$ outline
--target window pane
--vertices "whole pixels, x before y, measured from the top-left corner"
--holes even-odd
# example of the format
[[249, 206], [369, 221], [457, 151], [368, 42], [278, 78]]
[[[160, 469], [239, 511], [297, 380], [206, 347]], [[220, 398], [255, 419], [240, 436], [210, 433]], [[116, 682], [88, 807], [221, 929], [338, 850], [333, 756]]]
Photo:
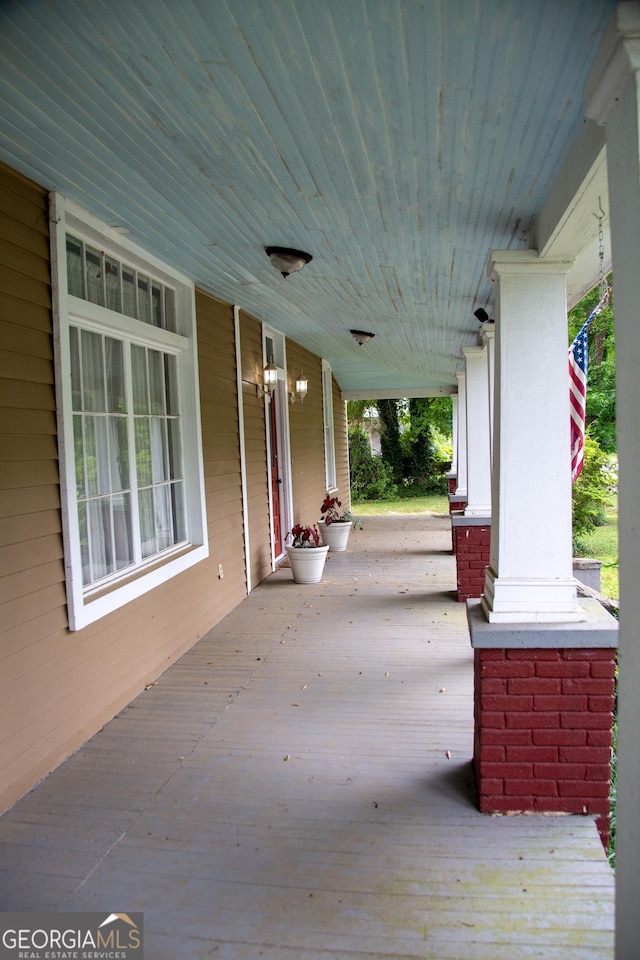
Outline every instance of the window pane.
[[131, 524], [131, 496], [127, 493], [113, 496], [113, 516], [115, 551], [115, 565], [117, 571], [131, 565], [134, 561], [133, 538]]
[[82, 409], [89, 411], [102, 411], [106, 410], [105, 401], [105, 392], [103, 358], [103, 341], [100, 335], [84, 330], [81, 333], [83, 388], [83, 402]]
[[73, 418], [75, 471], [76, 481], [76, 494], [78, 498], [83, 498], [86, 496], [85, 475], [85, 452], [83, 434], [83, 416], [75, 414]]
[[127, 490], [130, 486], [129, 477], [129, 470], [127, 426], [127, 420], [123, 417], [110, 417], [109, 422], [111, 482], [110, 490], [115, 491]]
[[105, 577], [113, 570], [112, 549], [112, 529], [109, 497], [88, 501], [89, 538], [91, 563], [91, 575], [92, 583]]
[[88, 541], [87, 514], [87, 506], [86, 502], [79, 502], [78, 507], [79, 531], [81, 555], [82, 575], [83, 586], [91, 583], [91, 574], [90, 559]]
[[166, 452], [166, 421], [162, 418], [155, 417], [151, 419], [151, 445], [152, 467], [152, 482], [157, 483], [162, 482], [168, 479], [167, 473]]
[[151, 447], [150, 426], [148, 418], [136, 418], [135, 423], [135, 437], [136, 459], [137, 481], [139, 487], [149, 486], [152, 482], [151, 459]]
[[89, 247], [85, 247], [85, 267], [87, 300], [94, 303], [104, 306], [104, 282], [102, 264], [102, 257], [100, 251]]
[[152, 414], [161, 415], [165, 413], [165, 408], [164, 371], [163, 356], [160, 352], [153, 350], [149, 350], [148, 355], [150, 398], [150, 411]]
[[109, 441], [107, 425], [107, 419], [104, 415], [99, 417], [91, 418], [94, 422], [95, 434], [96, 468], [96, 474], [97, 490], [98, 494], [107, 494], [111, 491], [110, 480], [109, 447]]
[[74, 327], [70, 327], [70, 348], [71, 370], [72, 402], [73, 411], [82, 409], [82, 382], [80, 358], [79, 331]]
[[139, 504], [139, 514], [141, 545], [142, 558], [146, 558], [154, 554], [156, 550], [153, 498], [153, 490], [149, 488], [139, 492], [138, 500]]
[[177, 415], [179, 411], [177, 380], [177, 370], [176, 357], [171, 355], [164, 355], [165, 378], [166, 412], [171, 415]]
[[173, 529], [174, 539], [174, 543], [179, 543], [186, 540], [186, 528], [184, 504], [184, 483], [177, 483], [171, 485], [174, 531]]
[[105, 275], [106, 297], [106, 307], [121, 314], [122, 310], [120, 265], [118, 261], [105, 256]]
[[134, 404], [134, 413], [139, 414], [149, 413], [146, 350], [142, 347], [133, 345], [131, 349]]
[[172, 289], [166, 288], [164, 290], [165, 306], [165, 325], [167, 329], [173, 332], [176, 332], [176, 320], [175, 297], [175, 293]]
[[107, 389], [107, 398], [106, 409], [112, 412], [125, 413], [127, 408], [126, 401], [124, 366], [123, 345], [121, 341], [110, 338], [105, 338], [105, 354]]
[[147, 323], [151, 324], [151, 310], [150, 287], [149, 278], [138, 275], [138, 319]]
[[152, 284], [152, 319], [153, 325], [161, 328], [165, 327], [163, 313], [163, 302], [162, 287], [158, 284], [154, 282]]
[[68, 294], [84, 299], [83, 247], [82, 242], [67, 234], [66, 241], [67, 267], [67, 276]]
[[86, 488], [85, 496], [94, 496], [98, 494], [97, 471], [97, 458], [96, 447], [95, 424], [94, 417], [82, 417], [84, 440], [84, 468]]
[[136, 277], [133, 268], [123, 265], [122, 268], [122, 293], [123, 313], [133, 318], [137, 318]]
[[170, 494], [170, 488], [167, 484], [154, 488], [154, 503], [156, 515], [156, 547], [157, 551], [162, 551], [173, 545], [173, 527], [171, 511]]
[[169, 473], [170, 480], [182, 478], [183, 474], [180, 429], [180, 422], [176, 419], [172, 419], [168, 421], [168, 451]]

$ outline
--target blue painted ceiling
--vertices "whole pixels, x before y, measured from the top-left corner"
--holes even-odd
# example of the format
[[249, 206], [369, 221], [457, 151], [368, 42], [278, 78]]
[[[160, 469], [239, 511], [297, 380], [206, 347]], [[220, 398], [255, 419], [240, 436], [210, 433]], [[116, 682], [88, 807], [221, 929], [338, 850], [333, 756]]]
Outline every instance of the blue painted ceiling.
[[[476, 307], [492, 309], [493, 293], [486, 269], [489, 250], [530, 246], [536, 217], [583, 123], [582, 92], [585, 76], [615, 6], [608, 0], [109, 0], [4, 0], [0, 5], [0, 158], [50, 189], [57, 189], [106, 222], [128, 227], [134, 241], [192, 277], [199, 286], [263, 319], [329, 361], [344, 391], [396, 394], [452, 388], [464, 345], [476, 343]], [[269, 243], [300, 248], [314, 256], [300, 274], [282, 280], [263, 252]], [[354, 327], [375, 332], [375, 339], [360, 348], [347, 332]]]

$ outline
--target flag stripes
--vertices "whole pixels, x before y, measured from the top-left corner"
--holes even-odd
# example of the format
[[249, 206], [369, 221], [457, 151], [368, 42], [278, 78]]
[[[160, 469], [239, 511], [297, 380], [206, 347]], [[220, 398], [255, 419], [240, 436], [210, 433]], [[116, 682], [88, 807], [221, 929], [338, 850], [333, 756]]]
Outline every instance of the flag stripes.
[[584, 463], [584, 438], [586, 426], [586, 408], [588, 364], [588, 329], [593, 320], [601, 311], [610, 299], [608, 289], [598, 304], [591, 313], [569, 348], [569, 384], [571, 443], [571, 465], [572, 483], [576, 480], [581, 473]]

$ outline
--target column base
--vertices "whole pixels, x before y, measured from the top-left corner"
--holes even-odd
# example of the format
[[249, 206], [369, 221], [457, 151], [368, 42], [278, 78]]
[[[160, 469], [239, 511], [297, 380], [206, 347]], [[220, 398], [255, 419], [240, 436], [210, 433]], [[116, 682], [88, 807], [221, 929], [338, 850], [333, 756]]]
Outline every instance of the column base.
[[488, 813], [569, 813], [593, 815], [605, 845], [609, 827], [610, 771], [617, 640], [617, 622], [595, 601], [587, 598], [585, 624], [492, 626], [485, 620], [478, 600], [468, 600], [467, 609], [475, 666], [474, 707], [474, 766], [480, 812]]
[[460, 513], [455, 513], [451, 515], [453, 544], [453, 552], [456, 557], [457, 589], [457, 598], [460, 603], [470, 598], [477, 598], [482, 595], [485, 577], [485, 569], [489, 561], [491, 528], [491, 516], [475, 517]]
[[487, 567], [482, 602], [482, 608], [489, 623], [549, 623], [578, 622], [585, 619], [584, 609], [580, 604], [577, 597], [576, 582], [573, 577], [565, 579], [551, 579], [499, 578], [491, 567]]

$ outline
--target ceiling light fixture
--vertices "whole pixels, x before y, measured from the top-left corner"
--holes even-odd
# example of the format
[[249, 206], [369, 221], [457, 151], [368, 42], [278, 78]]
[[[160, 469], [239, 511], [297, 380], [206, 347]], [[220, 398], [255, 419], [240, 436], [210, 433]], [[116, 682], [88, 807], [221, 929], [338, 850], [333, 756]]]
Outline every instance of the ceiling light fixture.
[[299, 271], [308, 263], [312, 260], [312, 256], [306, 252], [282, 247], [272, 246], [267, 246], [265, 251], [272, 264], [285, 278], [292, 273]]
[[351, 329], [349, 332], [356, 342], [361, 346], [371, 340], [375, 335], [374, 333]]

